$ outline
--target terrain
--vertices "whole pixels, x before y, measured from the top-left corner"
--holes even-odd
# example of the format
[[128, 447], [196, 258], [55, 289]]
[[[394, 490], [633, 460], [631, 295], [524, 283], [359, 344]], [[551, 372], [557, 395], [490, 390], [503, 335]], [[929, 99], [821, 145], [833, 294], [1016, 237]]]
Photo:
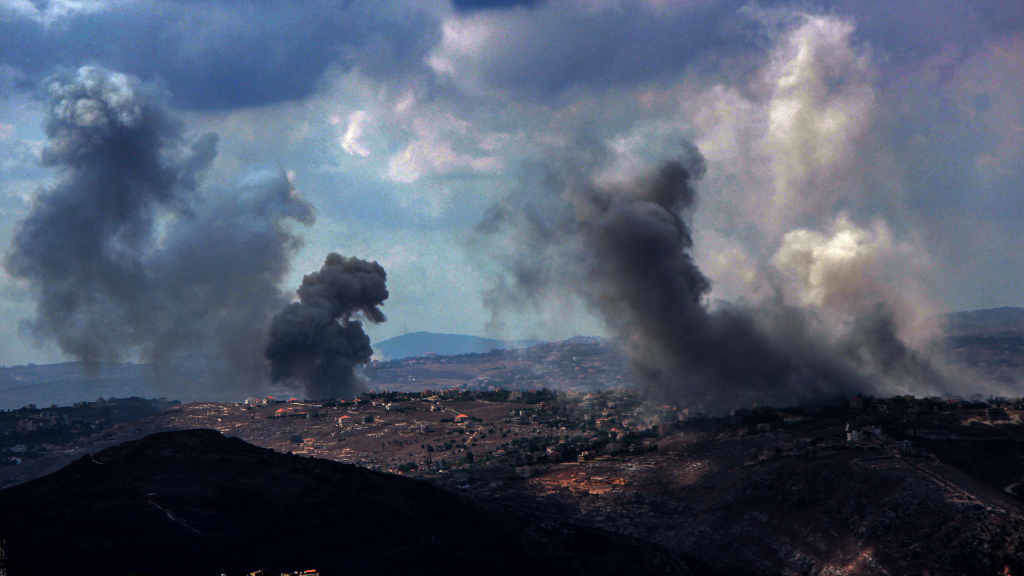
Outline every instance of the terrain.
[[532, 523], [514, 514], [487, 510], [458, 495], [422, 481], [383, 474], [340, 463], [281, 454], [206, 430], [160, 433], [85, 456], [59, 472], [0, 493], [0, 517], [20, 519], [17, 524], [3, 523], [8, 566], [12, 574], [98, 573], [213, 574], [277, 573], [298, 567], [321, 574], [382, 573], [500, 573], [635, 574], [688, 573], [688, 569], [654, 546], [570, 525]]
[[942, 344], [944, 354], [955, 364], [970, 368], [973, 372], [998, 383], [1013, 386], [1020, 382], [1024, 371], [1024, 308], [997, 308], [955, 313], [947, 316]]
[[[315, 402], [279, 396], [212, 402], [110, 398], [67, 405], [0, 410], [0, 499], [13, 516], [38, 510], [40, 532], [60, 514], [96, 515], [81, 502], [61, 500], [82, 490], [99, 490], [86, 501], [132, 502], [132, 521], [154, 522], [152, 533], [174, 532], [177, 518], [203, 533], [227, 534], [217, 546], [232, 567], [240, 566], [244, 540], [262, 542], [260, 535], [216, 527], [262, 525], [231, 496], [222, 496], [234, 508], [218, 509], [204, 486], [215, 486], [224, 495], [236, 476], [258, 484], [281, 467], [344, 484], [360, 474], [376, 474], [385, 501], [415, 483], [426, 500], [455, 498], [469, 515], [481, 514], [510, 529], [498, 535], [530, 550], [525, 557], [570, 572], [584, 569], [515, 539], [519, 533], [557, 542], [587, 562], [601, 555], [584, 550], [592, 545], [622, 552], [623, 559], [643, 548], [649, 570], [681, 573], [850, 575], [857, 574], [1024, 574], [1024, 400], [1008, 398], [855, 398], [829, 405], [757, 408], [714, 417], [645, 399], [629, 386], [628, 361], [603, 339], [577, 338], [518, 350], [376, 361], [363, 370], [369, 391], [355, 399]], [[944, 351], [980, 377], [1015, 385], [1024, 370], [1024, 310], [973, 311], [948, 317]], [[148, 473], [176, 470], [195, 491], [150, 502], [137, 496], [141, 486], [165, 486]], [[321, 525], [321, 516], [277, 502], [263, 525]], [[306, 557], [285, 554], [246, 557], [246, 566], [296, 569], [308, 564]], [[423, 501], [424, 508], [388, 512], [415, 529], [432, 504]], [[261, 548], [327, 550], [314, 534], [307, 545], [281, 540]], [[122, 463], [123, 473], [88, 476], [96, 460]], [[193, 449], [208, 454], [209, 469], [193, 468], [185, 455]], [[329, 555], [317, 555], [317, 568], [357, 566]], [[169, 539], [176, 546], [209, 552], [208, 543]], [[219, 435], [176, 443], [198, 429], [215, 430]], [[131, 535], [110, 534], [88, 546], [107, 546]], [[362, 526], [368, 510], [352, 508], [349, 522]], [[468, 540], [476, 550], [494, 550], [495, 542]], [[484, 555], [454, 566], [484, 566]], [[315, 499], [326, 511], [342, 504]], [[24, 551], [42, 544], [25, 541], [16, 544]], [[183, 437], [160, 435], [168, 431], [188, 432]], [[393, 529], [371, 524], [379, 535]], [[144, 462], [135, 478], [131, 463]], [[196, 512], [214, 509], [209, 519]]]
[[[463, 335], [416, 332], [376, 343], [375, 349], [382, 358], [365, 367], [361, 373], [371, 391], [421, 391], [454, 387], [482, 390], [497, 387], [521, 390], [540, 389], [591, 391], [628, 386], [632, 381], [627, 361], [611, 342], [599, 338], [578, 337], [559, 342], [505, 341]], [[16, 409], [29, 404], [62, 406], [112, 397], [166, 397], [179, 401], [236, 400], [235, 395], [209, 386], [193, 385], [186, 388], [170, 388], [154, 385], [152, 367], [140, 364], [106, 364], [90, 367], [77, 362], [59, 364], [0, 367], [0, 410]], [[998, 308], [954, 313], [936, 319], [945, 335], [933, 343], [931, 352], [949, 360], [953, 365], [968, 369], [972, 377], [988, 380], [1024, 395], [1024, 386], [1017, 387], [1024, 373], [1024, 308]], [[187, 374], [188, 381], [203, 381], [201, 370], [195, 367], [196, 374]], [[292, 391], [281, 389], [269, 393], [287, 397]]]
[[[446, 390], [442, 392], [368, 394], [353, 402], [317, 403], [266, 399], [255, 403], [197, 403], [169, 406], [162, 413], [112, 425], [59, 446], [24, 451], [38, 460], [59, 459], [61, 450], [74, 449], [76, 463], [61, 472], [66, 491], [82, 482], [68, 479], [67, 470], [85, 466], [96, 447], [125, 442], [157, 431], [207, 428], [283, 454], [356, 465], [361, 469], [419, 479], [496, 514], [511, 512], [530, 525], [579, 527], [655, 547], [679, 573], [778, 574], [995, 574], [1024, 572], [1024, 512], [1020, 487], [1024, 477], [1024, 402], [992, 399], [984, 402], [902, 398], [855, 398], [843, 405], [780, 409], [764, 408], [713, 418], [647, 402], [629, 390], [577, 393]], [[12, 500], [46, 508], [53, 495], [21, 491], [32, 482], [0, 492], [20, 495]], [[30, 463], [0, 467], [8, 486], [15, 480], [7, 474]]]
[[402, 391], [413, 392], [454, 388], [470, 390], [488, 390], [497, 388], [513, 390], [532, 390], [549, 389], [563, 391], [591, 391], [627, 386], [630, 382], [627, 359], [614, 347], [601, 339], [579, 337], [555, 343], [545, 343], [518, 350], [495, 350], [485, 353], [450, 356], [432, 356], [373, 362], [362, 371], [371, 391]]

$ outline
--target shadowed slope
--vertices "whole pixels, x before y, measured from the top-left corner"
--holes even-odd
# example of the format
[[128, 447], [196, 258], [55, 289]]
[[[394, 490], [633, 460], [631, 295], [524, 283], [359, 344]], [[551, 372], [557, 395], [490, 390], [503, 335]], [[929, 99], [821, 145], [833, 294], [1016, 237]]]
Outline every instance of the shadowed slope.
[[259, 448], [206, 429], [156, 434], [84, 457], [52, 475], [0, 492], [0, 518], [18, 519], [18, 523], [3, 522], [11, 574], [55, 573], [72, 568], [120, 573], [202, 574], [225, 568], [229, 574], [261, 568], [320, 568], [324, 574], [381, 572], [512, 573], [687, 573], [658, 548], [617, 540], [603, 533], [559, 526], [535, 526], [515, 516], [485, 511], [426, 482], [383, 474], [335, 462], [296, 457]]

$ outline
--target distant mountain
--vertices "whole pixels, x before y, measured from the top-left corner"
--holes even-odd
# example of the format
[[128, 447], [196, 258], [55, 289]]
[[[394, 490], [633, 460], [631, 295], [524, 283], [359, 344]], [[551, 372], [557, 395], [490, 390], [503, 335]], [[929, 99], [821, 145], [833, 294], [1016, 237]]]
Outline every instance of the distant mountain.
[[1010, 386], [1012, 390], [1019, 390], [1024, 380], [1024, 308], [1005, 307], [957, 312], [943, 316], [944, 337], [941, 343], [943, 351], [954, 363], [969, 367], [978, 375], [988, 380]]
[[463, 497], [419, 480], [379, 473], [346, 464], [273, 452], [208, 429], [158, 433], [86, 456], [55, 473], [0, 492], [0, 518], [18, 519], [0, 526], [11, 574], [131, 573], [160, 574], [273, 574], [300, 569], [319, 569], [321, 574], [620, 574], [689, 573], [663, 549], [599, 531], [567, 525], [550, 519], [544, 525], [505, 511], [483, 509]]
[[374, 352], [388, 360], [396, 360], [401, 358], [432, 355], [446, 356], [489, 352], [493, 350], [523, 348], [538, 344], [541, 341], [531, 340], [509, 341], [459, 334], [450, 334], [426, 332], [421, 331], [405, 334], [373, 344]]
[[1024, 308], [1014, 307], [995, 308], [964, 311], [948, 314], [944, 317], [946, 332], [948, 336], [986, 336], [998, 334], [1024, 334]]
[[0, 409], [4, 410], [17, 408], [30, 404], [42, 407], [53, 405], [69, 405], [77, 402], [92, 401], [100, 397], [107, 398], [116, 397], [121, 398], [134, 396], [151, 397], [158, 395], [149, 383], [151, 371], [148, 366], [140, 364], [124, 364], [114, 363], [88, 366], [78, 361], [53, 364], [34, 364], [0, 367]]

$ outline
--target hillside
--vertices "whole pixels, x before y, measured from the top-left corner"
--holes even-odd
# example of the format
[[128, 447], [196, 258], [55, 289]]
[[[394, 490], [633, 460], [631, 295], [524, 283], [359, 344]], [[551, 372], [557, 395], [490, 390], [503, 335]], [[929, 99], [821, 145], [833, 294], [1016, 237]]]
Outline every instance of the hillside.
[[[1024, 459], [1024, 401], [952, 401], [943, 399], [865, 398], [828, 407], [742, 410], [722, 418], [708, 418], [646, 400], [632, 390], [612, 390], [582, 395], [545, 392], [449, 392], [365, 394], [358, 402], [193, 403], [134, 420], [107, 425], [101, 406], [81, 415], [75, 430], [65, 430], [53, 410], [22, 411], [4, 440], [21, 444], [20, 464], [0, 464], [0, 485], [11, 479], [27, 483], [0, 493], [0, 518], [17, 518], [11, 531], [0, 530], [13, 560], [29, 558], [40, 574], [93, 573], [99, 561], [114, 575], [133, 565], [141, 572], [170, 558], [194, 574], [218, 574], [207, 566], [274, 569], [343, 569], [354, 574], [401, 572], [413, 556], [419, 563], [409, 572], [493, 573], [495, 565], [516, 574], [687, 572], [674, 561], [683, 561], [692, 573], [858, 575], [932, 574], [943, 575], [1024, 573]], [[32, 481], [21, 472], [63, 459], [64, 471]], [[271, 453], [196, 427], [199, 425], [277, 452]], [[79, 570], [62, 570], [45, 562], [78, 563]], [[46, 437], [28, 429], [49, 426]], [[99, 533], [96, 518], [111, 519]], [[90, 419], [104, 426], [91, 434]], [[58, 561], [45, 552], [61, 550]]]
[[538, 344], [521, 350], [495, 350], [485, 353], [448, 356], [414, 357], [373, 363], [363, 371], [371, 390], [414, 391], [451, 388], [478, 389], [501, 388], [511, 390], [532, 390], [541, 389], [586, 391], [628, 386], [630, 378], [626, 359], [611, 343], [599, 339], [578, 337], [559, 342]]
[[410, 357], [433, 355], [444, 356], [489, 352], [493, 350], [522, 348], [534, 345], [539, 341], [508, 341], [461, 334], [436, 333], [420, 331], [405, 334], [376, 343], [373, 347], [376, 354], [388, 360], [395, 360]]
[[947, 314], [944, 317], [947, 336], [976, 336], [1002, 334], [1010, 333], [1024, 335], [1024, 308], [1010, 307], [995, 308], [964, 311]]
[[17, 529], [0, 535], [6, 542], [10, 574], [100, 573], [201, 574], [224, 570], [229, 574], [317, 568], [321, 574], [364, 573], [536, 573], [591, 574], [688, 572], [659, 549], [596, 531], [557, 525], [538, 526], [512, 514], [487, 511], [454, 494], [423, 481], [375, 472], [342, 463], [300, 457], [259, 448], [208, 429], [155, 434], [86, 456], [49, 476], [0, 492], [0, 518], [18, 518]]
[[1024, 308], [1013, 308], [1005, 307], [952, 313], [944, 317], [945, 330], [944, 349], [946, 356], [956, 364], [965, 366], [993, 381], [1012, 386], [1017, 385], [1024, 379]]

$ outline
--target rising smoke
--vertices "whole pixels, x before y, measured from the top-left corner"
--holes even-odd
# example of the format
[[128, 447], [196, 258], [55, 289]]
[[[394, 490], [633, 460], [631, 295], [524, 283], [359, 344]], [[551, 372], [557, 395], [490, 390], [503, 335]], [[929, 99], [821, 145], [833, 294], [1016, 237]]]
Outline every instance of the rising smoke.
[[360, 383], [354, 371], [355, 367], [370, 360], [372, 353], [369, 339], [355, 315], [359, 314], [375, 324], [386, 319], [379, 307], [388, 296], [385, 271], [379, 264], [330, 253], [319, 271], [306, 275], [298, 291], [299, 301], [290, 304], [273, 318], [266, 355], [271, 365], [272, 379], [277, 382], [293, 382], [305, 385], [307, 397], [317, 399], [351, 397], [360, 390]]
[[860, 392], [872, 393], [941, 387], [945, 377], [898, 337], [892, 309], [876, 295], [862, 296], [872, 304], [857, 307], [855, 320], [836, 329], [811, 307], [788, 305], [781, 294], [757, 306], [726, 305], [711, 311], [706, 300], [711, 284], [692, 259], [693, 239], [689, 222], [696, 200], [694, 184], [704, 173], [704, 160], [695, 147], [687, 146], [680, 157], [625, 182], [608, 183], [597, 176], [608, 155], [591, 152], [549, 167], [537, 189], [523, 189], [494, 208], [477, 231], [504, 267], [486, 301], [498, 315], [510, 307], [534, 304], [563, 292], [572, 293], [599, 316], [630, 357], [636, 380], [655, 395], [712, 410], [763, 403], [786, 404], [832, 398]]
[[37, 300], [36, 315], [24, 327], [39, 338], [56, 340], [63, 352], [90, 363], [137, 357], [153, 364], [160, 383], [181, 395], [223, 395], [258, 387], [266, 381], [262, 352], [271, 315], [288, 302], [277, 288], [300, 241], [287, 227], [289, 221], [310, 224], [314, 220], [313, 208], [300, 198], [281, 171], [252, 173], [233, 190], [200, 190], [200, 180], [216, 156], [217, 137], [211, 133], [187, 141], [182, 124], [165, 110], [162, 95], [128, 76], [89, 66], [49, 81], [43, 164], [58, 170], [59, 182], [40, 192], [31, 211], [16, 233], [4, 265], [11, 274], [28, 282]]

